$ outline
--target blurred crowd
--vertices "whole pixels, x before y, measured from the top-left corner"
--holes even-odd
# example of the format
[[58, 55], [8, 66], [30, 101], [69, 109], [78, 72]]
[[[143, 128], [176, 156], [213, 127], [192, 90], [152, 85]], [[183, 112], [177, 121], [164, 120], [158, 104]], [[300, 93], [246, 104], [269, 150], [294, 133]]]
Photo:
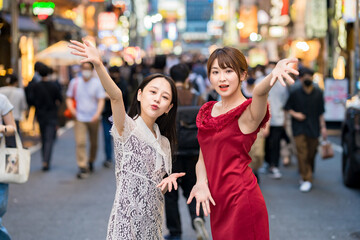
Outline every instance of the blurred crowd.
[[[76, 144], [77, 178], [84, 179], [90, 176], [94, 170], [94, 163], [97, 158], [99, 128], [104, 136], [104, 156], [99, 156], [103, 161], [102, 165], [107, 168], [112, 168], [114, 160], [112, 142], [110, 131], [112, 124], [111, 118], [112, 112], [109, 98], [102, 87], [91, 63], [85, 63], [71, 67], [69, 84], [65, 86], [60, 84], [57, 74], [53, 69], [38, 61], [34, 66], [35, 74], [31, 82], [24, 88], [20, 88], [17, 76], [9, 74], [6, 79], [7, 86], [0, 87], [0, 97], [6, 97], [11, 105], [12, 113], [17, 129], [21, 136], [20, 123], [30, 107], [34, 107], [40, 132], [42, 160], [42, 171], [51, 171], [51, 160], [52, 150], [56, 140], [56, 133], [59, 127], [64, 121], [75, 120], [74, 131]], [[312, 174], [315, 169], [314, 160], [319, 140], [319, 134], [326, 140], [326, 125], [323, 118], [324, 106], [322, 91], [313, 81], [313, 71], [299, 64], [298, 69], [300, 73], [295, 79], [295, 85], [284, 87], [277, 81], [269, 94], [268, 103], [270, 107], [271, 118], [266, 127], [259, 132], [258, 137], [249, 154], [253, 160], [250, 165], [260, 184], [260, 173], [266, 174], [275, 179], [282, 179], [281, 168], [291, 165], [297, 158], [300, 175], [300, 191], [307, 192], [311, 190], [312, 184]], [[122, 91], [126, 110], [136, 90], [145, 77], [154, 73], [161, 73], [171, 76], [177, 84], [180, 105], [196, 105], [200, 106], [207, 101], [220, 101], [220, 97], [212, 87], [207, 76], [207, 59], [204, 55], [187, 53], [180, 56], [171, 55], [157, 55], [153, 58], [144, 58], [141, 64], [135, 64], [131, 66], [126, 63], [122, 66], [111, 66], [104, 62], [112, 79]], [[251, 98], [254, 86], [270, 73], [275, 66], [277, 62], [269, 62], [266, 66], [260, 65], [248, 69], [246, 80], [241, 83], [241, 89], [245, 97]], [[170, 234], [181, 235], [181, 224], [168, 217], [167, 221]], [[1, 213], [0, 220], [6, 209], [7, 188], [0, 191], [0, 199], [4, 204], [0, 204], [4, 209]], [[195, 181], [195, 172], [187, 184], [184, 179], [182, 185], [188, 196], [191, 189], [186, 186], [193, 186]], [[196, 221], [203, 221], [203, 214], [198, 219], [189, 208], [193, 227], [197, 231]], [[168, 207], [174, 200], [177, 207], [178, 194], [166, 197]], [[194, 171], [197, 156], [186, 163]], [[179, 215], [172, 206], [167, 212], [167, 216]], [[0, 239], [9, 239], [4, 237], [7, 230], [0, 229]], [[14, 139], [9, 136], [8, 146], [14, 145]], [[70, 112], [70, 116], [65, 117], [63, 111], [67, 108]], [[2, 119], [7, 114], [2, 112]], [[166, 239], [177, 239], [170, 236]], [[75, 107], [73, 99], [77, 99]], [[86, 148], [89, 140], [90, 147]], [[7, 124], [1, 121], [2, 126]]]

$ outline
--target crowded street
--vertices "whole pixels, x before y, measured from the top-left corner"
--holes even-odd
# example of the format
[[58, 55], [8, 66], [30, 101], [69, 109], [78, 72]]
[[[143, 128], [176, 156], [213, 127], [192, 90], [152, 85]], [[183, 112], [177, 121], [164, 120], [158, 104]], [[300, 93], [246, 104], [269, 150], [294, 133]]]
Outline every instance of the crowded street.
[[[8, 212], [3, 221], [15, 240], [66, 240], [70, 239], [85, 240], [92, 240], [105, 239], [107, 224], [115, 192], [114, 169], [104, 168], [101, 164], [103, 151], [99, 151], [94, 174], [85, 181], [78, 181], [74, 176], [76, 169], [74, 139], [72, 130], [67, 130], [58, 139], [54, 151], [53, 168], [50, 173], [41, 172], [41, 161], [40, 152], [34, 149], [30, 179], [26, 184], [20, 185], [13, 184], [10, 191]], [[276, 240], [290, 239], [295, 240], [327, 240], [331, 239], [348, 240], [359, 239], [360, 235], [359, 221], [360, 215], [360, 191], [347, 188], [342, 184], [341, 169], [341, 152], [339, 135], [330, 137], [332, 143], [336, 146], [335, 157], [329, 160], [321, 160], [319, 155], [316, 160], [317, 168], [315, 178], [316, 187], [308, 194], [300, 193], [297, 188], [299, 179], [295, 163], [287, 168], [282, 168], [284, 176], [281, 180], [272, 179], [262, 173], [260, 186], [263, 193], [269, 213], [271, 239]], [[196, 234], [191, 228], [188, 212], [185, 205], [185, 198], [179, 201], [183, 223], [183, 240], [190, 240], [196, 239]], [[210, 232], [209, 218], [206, 218], [206, 227]]]
[[294, 240], [352, 240], [360, 238], [360, 0], [0, 0], [0, 240]]

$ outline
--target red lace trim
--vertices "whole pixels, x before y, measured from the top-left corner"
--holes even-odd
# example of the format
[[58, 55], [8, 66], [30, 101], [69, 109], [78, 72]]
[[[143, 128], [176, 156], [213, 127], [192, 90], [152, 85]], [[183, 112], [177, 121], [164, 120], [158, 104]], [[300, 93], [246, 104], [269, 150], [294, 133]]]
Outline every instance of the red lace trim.
[[[220, 131], [235, 119], [238, 119], [245, 110], [250, 104], [253, 100], [250, 98], [238, 106], [232, 109], [227, 112], [216, 117], [212, 117], [211, 114], [212, 109], [216, 101], [211, 101], [204, 104], [200, 110], [196, 121], [198, 128], [204, 130], [211, 130]], [[265, 127], [266, 122], [269, 120], [270, 116], [269, 110], [269, 106], [268, 104], [266, 114], [258, 129]]]

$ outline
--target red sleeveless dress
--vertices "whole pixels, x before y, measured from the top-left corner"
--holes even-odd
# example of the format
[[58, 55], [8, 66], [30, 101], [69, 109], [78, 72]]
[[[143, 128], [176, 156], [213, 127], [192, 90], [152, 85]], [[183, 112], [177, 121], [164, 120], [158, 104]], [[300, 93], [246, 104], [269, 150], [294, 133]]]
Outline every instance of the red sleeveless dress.
[[268, 110], [262, 122], [257, 130], [249, 134], [243, 134], [239, 128], [238, 124], [238, 120], [240, 116], [253, 100], [249, 99], [240, 105], [224, 114], [214, 117], [210, 116], [213, 107], [216, 102], [212, 101], [205, 104], [201, 108], [197, 117], [198, 135], [198, 139], [203, 155], [207, 173], [209, 189], [215, 201], [216, 206], [211, 205], [211, 212], [210, 217], [213, 240], [269, 240], [269, 226], [266, 205], [256, 179], [248, 165], [252, 161], [248, 154], [254, 142], [261, 127], [264, 127], [270, 116]]

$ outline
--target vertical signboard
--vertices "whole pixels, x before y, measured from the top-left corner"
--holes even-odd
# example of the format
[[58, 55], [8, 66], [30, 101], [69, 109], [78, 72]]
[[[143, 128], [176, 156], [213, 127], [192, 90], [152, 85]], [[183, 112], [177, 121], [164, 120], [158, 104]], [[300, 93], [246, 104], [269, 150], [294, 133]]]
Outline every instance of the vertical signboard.
[[325, 81], [324, 97], [325, 101], [325, 112], [324, 117], [326, 121], [340, 121], [340, 122], [344, 120], [345, 112], [345, 103], [347, 98], [348, 92], [348, 81], [347, 79], [341, 80], [336, 80], [329, 78], [328, 77]]

